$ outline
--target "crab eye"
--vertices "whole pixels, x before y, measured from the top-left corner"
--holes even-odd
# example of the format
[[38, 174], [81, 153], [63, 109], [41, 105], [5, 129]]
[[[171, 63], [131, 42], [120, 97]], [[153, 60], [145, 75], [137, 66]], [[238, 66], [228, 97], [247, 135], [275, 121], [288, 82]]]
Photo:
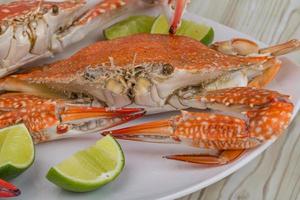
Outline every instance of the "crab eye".
[[174, 67], [172, 65], [168, 64], [164, 64], [162, 67], [162, 74], [166, 76], [169, 75], [171, 75], [174, 71]]
[[52, 11], [53, 15], [57, 15], [59, 12], [59, 7], [57, 5], [53, 5], [52, 7]]

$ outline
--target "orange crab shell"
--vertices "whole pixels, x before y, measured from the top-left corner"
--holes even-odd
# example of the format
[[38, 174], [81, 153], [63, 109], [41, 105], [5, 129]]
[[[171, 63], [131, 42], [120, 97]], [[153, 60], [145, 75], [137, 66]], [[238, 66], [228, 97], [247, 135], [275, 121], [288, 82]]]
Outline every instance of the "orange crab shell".
[[222, 53], [209, 48], [197, 41], [188, 37], [178, 36], [144, 34], [140, 34], [109, 41], [101, 41], [91, 45], [81, 50], [69, 58], [46, 66], [42, 70], [38, 70], [18, 77], [25, 80], [36, 81], [42, 81], [67, 82], [73, 80], [78, 74], [82, 73], [88, 68], [107, 68], [111, 70], [119, 68], [129, 68], [146, 64], [169, 64], [175, 69], [179, 70], [200, 71], [206, 72], [222, 70], [228, 71], [238, 69], [244, 66], [259, 64], [272, 58], [267, 56], [253, 57], [239, 57], [226, 55]]
[[0, 111], [5, 112], [0, 115], [0, 127], [5, 127], [13, 124], [22, 122], [23, 120], [27, 121], [28, 128], [32, 131], [36, 132], [50, 126], [59, 124], [59, 120], [56, 115], [55, 111], [56, 105], [64, 102], [57, 100], [58, 101], [53, 101], [45, 98], [39, 97], [33, 95], [13, 93], [8, 93], [0, 96]]

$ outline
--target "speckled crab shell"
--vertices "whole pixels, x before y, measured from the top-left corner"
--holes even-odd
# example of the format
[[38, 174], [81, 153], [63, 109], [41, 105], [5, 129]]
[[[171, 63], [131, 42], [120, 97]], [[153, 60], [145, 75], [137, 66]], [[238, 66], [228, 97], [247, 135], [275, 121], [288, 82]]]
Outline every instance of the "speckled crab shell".
[[143, 65], [147, 63], [154, 63], [167, 64], [172, 66], [173, 70], [182, 70], [210, 72], [211, 71], [228, 71], [238, 69], [244, 66], [248, 66], [262, 63], [272, 58], [270, 56], [248, 57], [230, 56], [209, 48], [195, 40], [186, 37], [178, 36], [141, 34], [109, 41], [102, 41], [91, 45], [81, 50], [69, 58], [46, 66], [42, 70], [38, 70], [18, 77], [24, 80], [29, 80], [32, 82], [68, 82], [76, 79], [78, 74], [84, 73], [86, 69], [97, 68], [102, 68], [111, 70], [124, 69], [128, 69]]
[[[177, 93], [182, 98], [181, 91], [191, 86], [197, 86], [204, 87], [219, 80], [228, 80], [229, 84], [227, 87], [231, 87], [232, 74], [238, 71], [238, 75], [237, 80], [234, 86], [246, 86], [248, 82], [248, 77], [245, 77], [247, 70], [254, 68], [256, 71], [265, 70], [264, 65], [270, 61], [271, 68], [273, 63], [278, 64], [275, 57], [271, 55], [246, 56], [228, 55], [208, 47], [193, 39], [182, 36], [174, 36], [154, 34], [138, 34], [122, 38], [109, 41], [101, 41], [82, 49], [70, 57], [42, 67], [38, 67], [29, 73], [13, 75], [0, 81], [0, 86], [3, 90], [22, 91], [28, 92], [28, 89], [34, 87], [30, 92], [34, 90], [38, 87], [46, 87], [54, 89], [49, 92], [58, 91], [68, 95], [77, 94], [91, 97], [99, 100], [107, 106], [114, 107], [122, 107], [127, 106], [148, 108], [150, 113], [161, 112], [168, 110], [181, 109], [189, 106], [178, 103]], [[18, 90], [15, 86], [15, 80], [20, 80], [24, 82], [18, 84]], [[260, 81], [265, 84], [267, 81]], [[192, 93], [188, 89], [187, 93]]]

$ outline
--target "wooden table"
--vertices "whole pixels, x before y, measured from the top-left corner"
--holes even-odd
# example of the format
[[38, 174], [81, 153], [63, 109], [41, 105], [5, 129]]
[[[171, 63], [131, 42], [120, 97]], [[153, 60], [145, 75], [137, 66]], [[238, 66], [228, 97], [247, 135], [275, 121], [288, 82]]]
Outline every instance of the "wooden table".
[[[181, 200], [190, 200], [241, 199], [239, 200], [253, 199], [257, 200], [262, 199], [285, 199], [300, 199], [300, 114], [298, 114], [288, 131], [280, 138], [263, 154], [230, 176], [200, 191], [180, 199]], [[300, 39], [300, 0], [208, 0], [192, 0], [188, 10], [194, 13], [214, 20], [240, 31], [248, 34], [268, 44], [274, 44], [285, 41], [292, 38], [296, 38]], [[289, 55], [294, 61], [300, 63], [300, 51]]]

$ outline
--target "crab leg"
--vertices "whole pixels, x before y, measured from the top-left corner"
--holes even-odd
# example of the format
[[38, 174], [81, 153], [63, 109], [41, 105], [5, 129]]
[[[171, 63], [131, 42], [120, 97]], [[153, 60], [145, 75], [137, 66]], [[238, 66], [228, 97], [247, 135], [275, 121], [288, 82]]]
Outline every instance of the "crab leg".
[[218, 155], [210, 155], [190, 154], [184, 154], [165, 156], [164, 158], [170, 159], [173, 160], [188, 162], [198, 164], [217, 165], [227, 164], [228, 163], [233, 161], [243, 154], [242, 153], [246, 150], [223, 150], [225, 151], [221, 151]]
[[241, 154], [243, 150], [255, 147], [270, 139], [278, 137], [288, 125], [290, 121], [293, 108], [293, 104], [289, 101], [288, 96], [277, 93], [278, 92], [262, 89], [258, 89], [247, 87], [234, 88], [211, 91], [195, 96], [190, 100], [199, 102], [197, 104], [193, 103], [194, 107], [214, 110], [214, 113], [208, 112], [201, 112], [197, 113], [193, 112], [182, 111], [181, 115], [176, 116], [168, 120], [163, 120], [139, 125], [127, 128], [105, 132], [103, 134], [111, 134], [116, 138], [149, 142], [176, 143], [184, 143], [196, 147], [221, 150], [221, 154], [217, 156], [201, 155], [179, 155], [169, 156], [166, 158], [204, 164], [224, 164], [236, 158]]
[[216, 42], [211, 45], [211, 48], [221, 52], [228, 55], [235, 55], [240, 56], [255, 57], [260, 54], [262, 56], [269, 55], [273, 57], [260, 65], [264, 69], [261, 74], [253, 78], [248, 84], [248, 86], [253, 87], [262, 88], [272, 81], [278, 72], [281, 66], [281, 61], [275, 57], [286, 54], [290, 52], [298, 50], [300, 47], [300, 40], [294, 39], [284, 43], [269, 47], [260, 49], [258, 45], [254, 42], [247, 39], [240, 38], [237, 38], [226, 41]]
[[296, 39], [294, 39], [285, 43], [279, 44], [271, 47], [260, 49], [259, 52], [261, 54], [268, 53], [274, 56], [278, 56], [286, 54], [290, 52], [295, 51], [295, 49], [299, 49], [300, 47], [300, 41]]
[[21, 192], [17, 187], [12, 184], [5, 181], [1, 179], [0, 180], [0, 198], [10, 197], [14, 197], [17, 196], [21, 194]]
[[55, 52], [61, 51], [68, 46], [77, 42], [81, 40], [90, 32], [96, 29], [102, 30], [104, 27], [102, 26], [114, 19], [112, 18], [119, 16], [122, 8], [129, 7], [128, 3], [129, 4], [137, 3], [136, 0], [104, 0], [97, 4], [91, 9], [79, 18], [67, 29], [63, 32], [58, 32], [55, 37], [57, 41], [54, 43], [53, 50]]
[[250, 56], [260, 54], [269, 54], [273, 56], [278, 56], [283, 55], [296, 50], [300, 48], [300, 41], [296, 39], [293, 39], [287, 42], [273, 46], [268, 47], [260, 49], [258, 45], [254, 42], [250, 40], [242, 38], [235, 38], [230, 40], [217, 42], [211, 45], [211, 48], [226, 54], [231, 55]]
[[76, 104], [72, 102], [59, 99], [50, 99], [26, 94], [15, 93], [11, 94], [5, 94], [0, 96], [0, 128], [19, 123], [24, 123], [30, 131], [35, 143], [43, 142], [82, 134], [101, 130], [115, 126], [143, 116], [144, 113], [142, 109], [128, 108], [112, 109], [93, 106], [80, 104]]
[[[187, 5], [189, 2], [189, 0], [175, 0], [175, 10], [171, 23], [171, 25], [169, 31], [170, 34], [175, 34], [181, 22], [181, 19], [183, 15]], [[169, 0], [169, 4], [173, 2], [174, 0]]]

